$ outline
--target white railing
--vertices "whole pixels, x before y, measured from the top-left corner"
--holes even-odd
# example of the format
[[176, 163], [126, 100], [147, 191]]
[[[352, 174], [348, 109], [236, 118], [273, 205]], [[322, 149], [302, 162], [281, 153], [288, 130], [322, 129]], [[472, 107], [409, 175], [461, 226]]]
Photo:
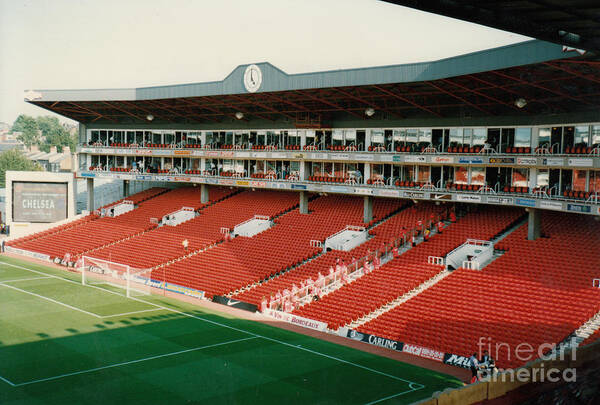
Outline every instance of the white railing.
[[428, 182], [419, 188], [421, 189], [419, 190], [435, 190], [436, 188], [432, 183]]
[[444, 265], [444, 259], [443, 257], [433, 256], [429, 256], [428, 259], [428, 264], [437, 265]]
[[470, 261], [463, 261], [462, 266], [464, 269], [475, 270], [480, 270], [480, 264], [478, 260], [474, 260]]
[[225, 227], [221, 227], [220, 229], [220, 233], [223, 234], [228, 234], [230, 232], [229, 228]]
[[318, 240], [310, 240], [310, 246], [312, 247], [316, 247], [321, 248], [322, 246], [322, 242]]
[[154, 224], [158, 224], [159, 222], [158, 218], [150, 218], [150, 223]]
[[421, 153], [422, 154], [434, 154], [438, 153], [438, 150], [430, 144], [430, 145], [425, 148]]

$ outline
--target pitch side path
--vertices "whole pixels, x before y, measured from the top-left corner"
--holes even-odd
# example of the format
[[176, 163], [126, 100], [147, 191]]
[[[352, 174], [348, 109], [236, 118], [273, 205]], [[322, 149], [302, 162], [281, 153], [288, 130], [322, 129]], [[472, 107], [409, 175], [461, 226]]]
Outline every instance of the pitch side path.
[[158, 295], [126, 298], [122, 289], [109, 286], [81, 286], [79, 275], [41, 265], [2, 256], [0, 260], [0, 404], [201, 404], [407, 404], [430, 396], [433, 392], [462, 385], [457, 378], [286, 330], [220, 313]]

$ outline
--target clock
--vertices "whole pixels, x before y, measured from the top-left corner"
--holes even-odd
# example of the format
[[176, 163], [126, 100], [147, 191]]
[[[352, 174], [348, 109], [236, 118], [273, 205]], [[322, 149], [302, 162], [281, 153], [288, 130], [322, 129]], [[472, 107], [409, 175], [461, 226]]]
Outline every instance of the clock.
[[257, 65], [252, 64], [247, 67], [244, 74], [243, 80], [245, 88], [248, 92], [253, 93], [257, 91], [260, 87], [262, 83], [262, 73], [260, 69]]

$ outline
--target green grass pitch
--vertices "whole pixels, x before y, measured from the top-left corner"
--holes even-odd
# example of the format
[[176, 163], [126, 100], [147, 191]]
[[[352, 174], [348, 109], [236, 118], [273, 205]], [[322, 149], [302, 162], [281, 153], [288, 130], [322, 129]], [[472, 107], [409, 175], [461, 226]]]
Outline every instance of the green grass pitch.
[[190, 404], [407, 404], [430, 396], [433, 392], [462, 385], [456, 378], [368, 353], [266, 325], [217, 313], [186, 303], [156, 295], [127, 299], [122, 290], [80, 285], [79, 275], [6, 257], [0, 257], [0, 404]]

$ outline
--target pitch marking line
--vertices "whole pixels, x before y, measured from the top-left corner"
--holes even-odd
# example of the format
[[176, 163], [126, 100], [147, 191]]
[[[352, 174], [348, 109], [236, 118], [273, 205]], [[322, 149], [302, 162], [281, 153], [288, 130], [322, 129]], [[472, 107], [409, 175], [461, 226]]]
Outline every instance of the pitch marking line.
[[389, 399], [395, 398], [405, 394], [413, 392], [418, 390], [422, 388], [417, 388], [419, 389], [411, 389], [395, 394], [389, 396], [370, 402], [369, 402], [364, 405], [371, 405], [379, 403], [385, 401]]
[[0, 280], [0, 283], [7, 283], [12, 282], [25, 281], [38, 280], [52, 278], [48, 276], [44, 277], [40, 277], [24, 278], [20, 279], [4, 280]]
[[[144, 303], [162, 309], [188, 317], [206, 322], [228, 329], [248, 334], [255, 337], [259, 337], [270, 341], [291, 347], [335, 360], [344, 363], [378, 374], [386, 376], [393, 379], [407, 383], [412, 387], [413, 385], [418, 388], [413, 388], [413, 390], [417, 390], [425, 388], [426, 386], [419, 383], [401, 378], [348, 361], [344, 360], [305, 348], [299, 347], [295, 345], [275, 339], [256, 334], [248, 331], [227, 325], [167, 307], [159, 305], [136, 298], [130, 296], [130, 299]], [[45, 275], [78, 285], [82, 285], [81, 284], [72, 280], [30, 269], [22, 266], [0, 261], [0, 264], [3, 264], [40, 274]], [[91, 285], [86, 285], [87, 287], [96, 288], [103, 291], [117, 295], [124, 296], [115, 292]]]
[[114, 364], [90, 369], [73, 372], [55, 376], [15, 384], [9, 383], [15, 387], [19, 387], [36, 383], [50, 381], [76, 375], [84, 374], [117, 367], [139, 363], [156, 359], [178, 355], [215, 347], [236, 343], [253, 339], [258, 337], [249, 337], [245, 338], [218, 343], [184, 350], [152, 356], [140, 359], [133, 360]]
[[43, 296], [38, 294], [21, 289], [13, 286], [2, 283], [0, 283], [0, 286], [2, 286], [19, 291], [23, 293], [31, 295], [37, 297], [41, 299], [46, 300], [73, 310], [77, 311], [93, 316], [97, 318], [104, 318], [97, 314], [83, 310], [79, 308], [61, 302], [48, 297]]
[[1, 380], [7, 383], [13, 387], [14, 387], [17, 385], [13, 383], [7, 379], [1, 376], [0, 375], [0, 380]]

